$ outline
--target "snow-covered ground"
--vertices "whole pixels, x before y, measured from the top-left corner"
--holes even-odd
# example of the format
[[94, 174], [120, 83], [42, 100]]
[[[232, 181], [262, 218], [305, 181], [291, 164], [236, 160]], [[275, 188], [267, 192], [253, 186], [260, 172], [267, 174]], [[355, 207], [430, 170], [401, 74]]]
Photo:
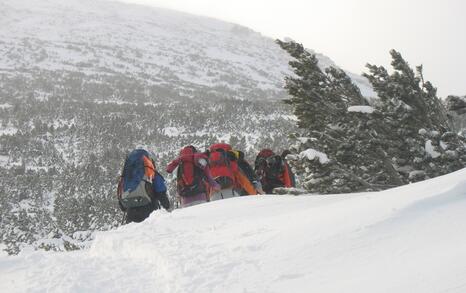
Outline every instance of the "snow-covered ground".
[[9, 126], [5, 127], [1, 127], [0, 125], [0, 136], [5, 135], [13, 135], [17, 133], [18, 129], [14, 127]]
[[156, 212], [142, 224], [131, 224], [112, 231], [99, 233], [90, 249], [67, 253], [26, 252], [14, 257], [0, 256], [0, 281], [2, 292], [359, 292], [466, 292], [466, 231], [463, 226], [466, 221], [466, 168], [454, 173], [427, 181], [382, 192], [325, 196], [252, 196], [214, 202], [171, 212]]

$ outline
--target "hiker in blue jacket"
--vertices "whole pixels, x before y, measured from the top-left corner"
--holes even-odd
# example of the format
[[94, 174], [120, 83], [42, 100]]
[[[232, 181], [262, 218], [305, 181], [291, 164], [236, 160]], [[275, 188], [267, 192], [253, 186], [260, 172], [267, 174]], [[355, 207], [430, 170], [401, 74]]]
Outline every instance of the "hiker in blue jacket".
[[126, 223], [135, 222], [141, 222], [147, 218], [153, 211], [161, 208], [162, 207], [168, 211], [170, 207], [170, 203], [166, 191], [166, 187], [164, 178], [158, 172], [153, 180], [152, 187], [153, 192], [151, 198], [151, 203], [147, 205], [139, 207], [130, 208], [126, 210]]
[[[141, 222], [147, 218], [153, 211], [162, 208], [170, 210], [170, 203], [167, 194], [167, 190], [164, 178], [156, 171], [154, 161], [146, 150], [137, 149], [129, 154], [125, 164], [119, 185], [118, 190], [119, 205], [121, 210], [126, 212], [126, 223], [135, 222]], [[147, 200], [139, 200], [138, 197], [130, 194], [136, 194], [143, 191], [143, 197]], [[130, 185], [135, 181], [136, 185], [142, 184], [135, 188], [130, 188]], [[137, 180], [133, 178], [138, 178]], [[142, 204], [137, 203], [142, 202]]]

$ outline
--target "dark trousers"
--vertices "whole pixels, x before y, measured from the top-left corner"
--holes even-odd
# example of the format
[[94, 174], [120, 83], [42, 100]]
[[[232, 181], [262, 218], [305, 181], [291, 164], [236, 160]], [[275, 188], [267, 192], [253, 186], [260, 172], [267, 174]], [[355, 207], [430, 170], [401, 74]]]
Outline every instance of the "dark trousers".
[[154, 210], [154, 208], [152, 204], [150, 204], [145, 206], [133, 208], [128, 209], [127, 212], [126, 219], [126, 223], [136, 222], [138, 223], [144, 221]]

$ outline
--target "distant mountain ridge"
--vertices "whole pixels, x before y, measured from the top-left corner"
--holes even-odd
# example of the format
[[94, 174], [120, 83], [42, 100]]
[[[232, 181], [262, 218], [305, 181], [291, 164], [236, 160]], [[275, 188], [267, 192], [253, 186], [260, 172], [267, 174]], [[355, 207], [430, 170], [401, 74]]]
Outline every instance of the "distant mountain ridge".
[[[14, 74], [19, 69], [80, 72], [86, 75], [122, 75], [140, 80], [149, 88], [174, 88], [184, 97], [200, 97], [206, 91], [215, 96], [244, 99], [281, 99], [286, 97], [286, 92], [282, 89], [284, 76], [291, 74], [288, 64], [290, 57], [275, 44], [273, 40], [242, 26], [213, 19], [157, 8], [152, 8], [136, 5], [102, 1], [50, 0], [34, 1], [18, 0], [4, 0], [0, 5], [2, 16], [0, 20], [0, 74]], [[360, 87], [364, 95], [372, 95], [370, 87], [362, 77], [352, 74], [351, 76]], [[318, 55], [322, 66], [335, 65], [328, 57]]]

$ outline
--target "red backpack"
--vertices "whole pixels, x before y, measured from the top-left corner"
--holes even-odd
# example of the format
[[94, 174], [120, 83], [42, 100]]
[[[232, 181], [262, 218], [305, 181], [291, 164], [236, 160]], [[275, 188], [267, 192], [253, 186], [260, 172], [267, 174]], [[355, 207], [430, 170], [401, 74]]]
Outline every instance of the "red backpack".
[[178, 166], [177, 177], [177, 185], [178, 195], [185, 197], [194, 196], [203, 193], [207, 191], [204, 172], [196, 164], [195, 160], [199, 159], [196, 155], [195, 149], [191, 146], [187, 146], [180, 151], [180, 155], [181, 161]]
[[268, 149], [264, 149], [259, 152], [256, 158], [255, 163], [255, 171], [257, 175], [261, 180], [262, 186], [265, 192], [271, 193], [274, 187], [292, 187], [290, 172], [286, 163], [280, 155], [276, 155], [272, 150]]
[[220, 185], [222, 189], [234, 187], [235, 183], [235, 178], [234, 174], [237, 170], [237, 163], [234, 156], [231, 152], [232, 148], [229, 144], [219, 143], [220, 144], [215, 144], [210, 147], [209, 160], [209, 164], [210, 170], [212, 175], [216, 181]]

